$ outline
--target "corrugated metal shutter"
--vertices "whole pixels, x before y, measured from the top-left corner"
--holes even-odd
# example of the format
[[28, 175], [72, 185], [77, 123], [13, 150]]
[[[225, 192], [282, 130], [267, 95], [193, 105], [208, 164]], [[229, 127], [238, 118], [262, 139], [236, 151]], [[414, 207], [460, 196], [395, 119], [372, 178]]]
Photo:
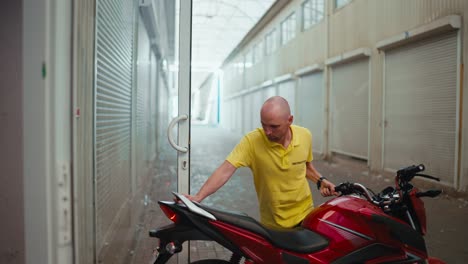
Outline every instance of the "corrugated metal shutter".
[[360, 59], [344, 64], [342, 64], [332, 67], [331, 87], [330, 96], [330, 112], [331, 116], [330, 125], [331, 131], [330, 147], [331, 151], [361, 158], [367, 159], [368, 151], [368, 121], [369, 89], [368, 85], [369, 81], [369, 72], [368, 59]]
[[224, 101], [223, 108], [223, 117], [221, 120], [221, 121], [223, 125], [226, 129], [231, 130], [233, 129], [233, 119], [234, 121], [232, 108], [233, 106], [233, 101], [232, 99], [228, 99]]
[[150, 142], [150, 146], [148, 149], [148, 159], [153, 161], [156, 157], [157, 143], [156, 145], [157, 131], [157, 119], [158, 121], [157, 112], [157, 100], [156, 102], [157, 96], [157, 63], [155, 55], [151, 52], [150, 58], [150, 62], [151, 66], [150, 69], [150, 94], [149, 96], [150, 100], [149, 119], [150, 119], [149, 124], [148, 142]]
[[242, 98], [243, 97], [239, 96], [235, 98], [235, 109], [234, 113], [235, 117], [235, 124], [234, 131], [240, 134], [243, 134], [242, 125], [242, 113], [243, 115], [242, 106]]
[[252, 93], [253, 100], [252, 105], [252, 124], [251, 124], [253, 129], [260, 127], [261, 127], [260, 111], [264, 101], [262, 93], [262, 89], [259, 89]]
[[98, 251], [103, 247], [105, 237], [118, 213], [120, 208], [129, 195], [131, 186], [130, 169], [132, 98], [132, 71], [133, 29], [134, 1], [101, 0], [97, 2], [96, 28], [96, 56], [95, 105], [95, 197], [96, 223], [96, 241]]
[[323, 142], [325, 113], [324, 108], [323, 81], [323, 72], [321, 71], [299, 77], [298, 90], [297, 91], [297, 100], [296, 105], [297, 109], [296, 118], [296, 124], [303, 126], [309, 129], [313, 136], [313, 152], [323, 153]]
[[253, 116], [252, 109], [252, 96], [250, 93], [242, 96], [242, 105], [243, 103], [241, 114], [242, 112], [242, 130], [243, 134], [250, 132], [252, 128], [251, 123], [252, 125], [252, 114]]
[[384, 166], [388, 169], [397, 169], [406, 165], [424, 163], [427, 167], [427, 173], [435, 175], [447, 182], [453, 183], [455, 174], [457, 131], [457, 31], [437, 37], [428, 39], [385, 52], [385, 105], [384, 114], [385, 118], [384, 139]]
[[278, 95], [281, 96], [287, 100], [290, 106], [291, 112], [293, 115], [295, 112], [295, 84], [294, 80], [287, 80], [289, 81], [280, 82], [278, 85]]
[[148, 150], [152, 142], [148, 136], [150, 127], [149, 122], [150, 95], [151, 75], [151, 58], [150, 41], [141, 18], [140, 17], [138, 37], [138, 54], [137, 75], [136, 103], [135, 107], [136, 113], [136, 128], [136, 136], [135, 140], [136, 146], [136, 152], [135, 167], [137, 174], [137, 180], [136, 185], [139, 186], [142, 182], [142, 178], [148, 174], [147, 162], [149, 159], [148, 154]]
[[273, 96], [277, 95], [276, 88], [275, 86], [267, 86], [263, 88], [264, 94], [264, 101], [265, 101], [269, 98]]

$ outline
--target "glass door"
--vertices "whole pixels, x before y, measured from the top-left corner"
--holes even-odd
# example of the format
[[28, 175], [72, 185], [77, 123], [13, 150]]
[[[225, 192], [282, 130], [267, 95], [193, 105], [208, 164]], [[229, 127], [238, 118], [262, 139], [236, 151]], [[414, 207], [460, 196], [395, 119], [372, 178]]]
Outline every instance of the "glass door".
[[[180, 0], [178, 3], [178, 10], [176, 10], [176, 25], [175, 29], [179, 32], [176, 35], [176, 63], [173, 68], [177, 70], [177, 84], [178, 88], [176, 97], [173, 98], [174, 104], [177, 104], [177, 110], [178, 114], [172, 120], [168, 128], [168, 139], [170, 144], [177, 152], [177, 193], [189, 194], [190, 156], [190, 115], [191, 89], [190, 85], [191, 81], [191, 35], [192, 27], [191, 23], [192, 19], [192, 0]], [[183, 245], [184, 250], [177, 255], [178, 263], [188, 263], [189, 259], [189, 255], [190, 247], [188, 242]], [[177, 144], [173, 136], [173, 130], [176, 125], [178, 129], [177, 138]]]

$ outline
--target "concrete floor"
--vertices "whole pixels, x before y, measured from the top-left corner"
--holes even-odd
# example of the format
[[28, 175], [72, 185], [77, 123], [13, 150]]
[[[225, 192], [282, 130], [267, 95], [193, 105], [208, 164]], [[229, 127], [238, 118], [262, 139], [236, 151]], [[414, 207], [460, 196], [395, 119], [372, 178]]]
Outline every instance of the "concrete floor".
[[[468, 247], [465, 242], [468, 237], [468, 229], [465, 225], [468, 221], [468, 202], [465, 194], [448, 192], [434, 199], [426, 198], [425, 203], [427, 214], [428, 233], [425, 238], [430, 255], [440, 258], [449, 263], [459, 264], [468, 263]], [[160, 156], [146, 196], [149, 202], [145, 209], [140, 226], [142, 230], [139, 234], [135, 248], [132, 252], [132, 263], [151, 263], [152, 255], [152, 250], [157, 244], [156, 240], [148, 237], [147, 230], [169, 223], [157, 205], [157, 201], [171, 199], [170, 189], [174, 187], [175, 163], [175, 151], [169, 150]], [[192, 127], [191, 164], [191, 192], [195, 194], [207, 178], [224, 159], [242, 136], [220, 128], [196, 125]], [[246, 169], [239, 169], [227, 184], [216, 193], [204, 200], [205, 204], [225, 209], [244, 212], [258, 219], [258, 207], [250, 171]], [[321, 173], [335, 183], [348, 181], [361, 183], [377, 192], [385, 187], [393, 184], [393, 179], [391, 175], [374, 175], [370, 176], [365, 162], [344, 157], [336, 157], [329, 161], [319, 160], [317, 156], [314, 164]], [[229, 253], [217, 244], [206, 242], [196, 242], [191, 244], [191, 261], [208, 258], [214, 258], [229, 259]], [[321, 197], [316, 188], [312, 188], [315, 206], [319, 205], [330, 198]], [[431, 187], [424, 183], [424, 187]], [[169, 263], [176, 263], [175, 259]]]

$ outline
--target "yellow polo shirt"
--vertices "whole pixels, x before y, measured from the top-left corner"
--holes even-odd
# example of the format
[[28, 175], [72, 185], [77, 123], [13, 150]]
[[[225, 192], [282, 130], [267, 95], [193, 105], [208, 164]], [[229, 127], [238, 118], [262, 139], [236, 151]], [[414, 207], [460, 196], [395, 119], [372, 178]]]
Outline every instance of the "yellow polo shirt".
[[261, 223], [270, 228], [289, 228], [295, 226], [302, 221], [305, 217], [313, 208], [313, 204], [312, 197], [306, 176], [306, 162], [310, 162], [313, 158], [312, 151], [312, 134], [305, 128], [293, 125], [291, 125], [292, 139], [288, 147], [284, 148], [281, 144], [269, 141], [262, 128], [258, 128], [244, 136], [238, 144], [228, 156], [226, 160], [237, 168], [242, 167], [249, 167], [252, 171], [260, 209]]

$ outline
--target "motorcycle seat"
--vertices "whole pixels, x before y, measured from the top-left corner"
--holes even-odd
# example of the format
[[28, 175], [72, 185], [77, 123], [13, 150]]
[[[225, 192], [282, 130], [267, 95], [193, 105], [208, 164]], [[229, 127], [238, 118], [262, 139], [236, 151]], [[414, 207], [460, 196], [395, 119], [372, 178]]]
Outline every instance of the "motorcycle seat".
[[196, 203], [197, 205], [214, 215], [217, 220], [231, 224], [256, 234], [264, 238], [277, 247], [294, 252], [301, 253], [312, 253], [323, 249], [328, 246], [328, 240], [319, 234], [311, 230], [300, 227], [289, 229], [276, 230], [267, 228], [253, 218], [243, 213], [240, 213], [215, 209], [208, 206]]

